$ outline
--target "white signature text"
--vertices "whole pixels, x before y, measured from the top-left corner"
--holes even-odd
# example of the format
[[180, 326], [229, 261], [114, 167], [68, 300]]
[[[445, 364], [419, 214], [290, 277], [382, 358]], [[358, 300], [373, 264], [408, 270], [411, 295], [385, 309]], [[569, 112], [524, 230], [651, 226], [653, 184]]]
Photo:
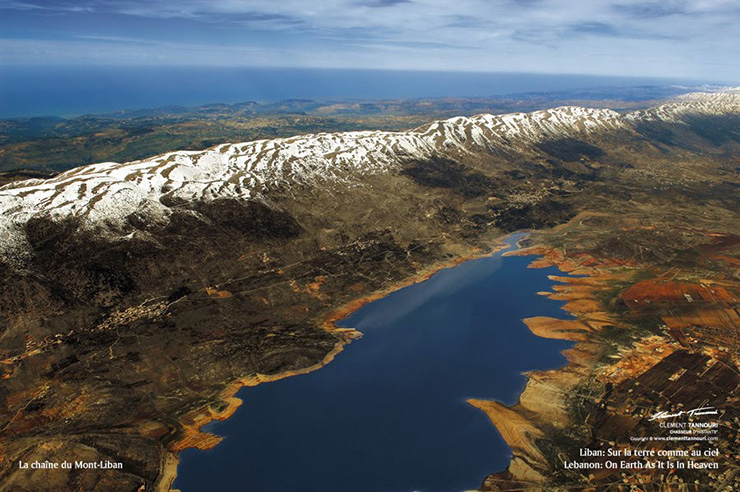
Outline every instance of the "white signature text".
[[709, 415], [718, 415], [718, 410], [714, 407], [701, 407], [690, 410], [683, 410], [673, 413], [664, 411], [658, 412], [652, 415], [649, 420], [651, 421], [656, 420], [672, 418], [685, 416], [686, 417], [691, 417]]

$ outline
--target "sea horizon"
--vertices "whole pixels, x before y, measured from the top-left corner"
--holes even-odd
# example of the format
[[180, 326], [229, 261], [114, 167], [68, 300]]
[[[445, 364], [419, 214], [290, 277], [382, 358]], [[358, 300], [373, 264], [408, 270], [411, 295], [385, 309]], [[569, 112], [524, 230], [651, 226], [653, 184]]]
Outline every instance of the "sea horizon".
[[612, 87], [724, 85], [718, 82], [667, 78], [628, 77], [589, 75], [500, 72], [459, 72], [300, 68], [158, 67], [146, 66], [124, 67], [61, 67], [6, 66], [0, 76], [0, 118], [51, 117], [70, 117], [173, 106], [197, 106], [211, 104], [232, 104], [250, 101], [265, 103], [294, 99], [328, 100], [341, 99], [367, 100], [460, 97], [491, 97], [538, 92], [557, 92]]

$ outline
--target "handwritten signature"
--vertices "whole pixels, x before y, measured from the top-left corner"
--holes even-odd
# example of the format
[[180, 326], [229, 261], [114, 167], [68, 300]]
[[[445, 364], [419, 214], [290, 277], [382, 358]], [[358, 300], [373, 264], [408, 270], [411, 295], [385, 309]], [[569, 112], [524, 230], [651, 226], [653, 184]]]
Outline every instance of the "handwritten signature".
[[718, 410], [714, 407], [701, 407], [690, 410], [681, 410], [681, 411], [672, 413], [664, 411], [658, 412], [652, 415], [649, 420], [651, 421], [655, 420], [672, 418], [684, 416], [689, 417], [701, 416], [706, 415], [717, 415], [719, 414]]

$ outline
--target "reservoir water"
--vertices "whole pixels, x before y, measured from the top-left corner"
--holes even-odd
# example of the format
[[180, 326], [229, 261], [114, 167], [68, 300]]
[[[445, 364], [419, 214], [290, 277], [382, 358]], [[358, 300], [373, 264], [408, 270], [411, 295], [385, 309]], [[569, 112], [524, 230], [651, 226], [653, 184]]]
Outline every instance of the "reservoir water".
[[[467, 398], [495, 399], [508, 405], [516, 403], [526, 383], [525, 371], [558, 368], [567, 362], [561, 352], [572, 345], [568, 342], [535, 337], [520, 320], [533, 316], [567, 317], [561, 303], [536, 294], [553, 286], [547, 275], [563, 273], [556, 269], [528, 269], [532, 257], [504, 257], [501, 252], [440, 271], [427, 280], [402, 289], [363, 307], [338, 324], [360, 330], [364, 336], [347, 346], [331, 363], [315, 372], [240, 390], [244, 403], [228, 421], [209, 424], [207, 430], [226, 438], [211, 451], [187, 450], [182, 453], [175, 486], [185, 492], [223, 490], [244, 490], [257, 492], [316, 491], [392, 492], [423, 491], [452, 491], [478, 488], [486, 475], [506, 468], [511, 452], [484, 413], [466, 403]], [[513, 235], [506, 240], [511, 249], [521, 235]]]

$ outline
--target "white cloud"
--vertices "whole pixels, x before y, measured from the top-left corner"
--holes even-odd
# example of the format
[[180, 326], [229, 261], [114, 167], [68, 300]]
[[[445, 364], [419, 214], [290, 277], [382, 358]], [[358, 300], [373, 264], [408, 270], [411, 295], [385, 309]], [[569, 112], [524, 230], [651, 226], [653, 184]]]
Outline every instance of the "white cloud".
[[[736, 32], [740, 13], [736, 1], [722, 0], [605, 1], [585, 0], [421, 0], [404, 1], [380, 0], [224, 0], [142, 1], [122, 0], [110, 3], [90, 2], [58, 2], [53, 8], [158, 19], [162, 23], [185, 21], [213, 26], [213, 39], [191, 44], [175, 39], [164, 39], [150, 32], [151, 43], [131, 41], [130, 46], [111, 47], [105, 40], [59, 40], [57, 46], [47, 46], [42, 40], [2, 41], [0, 56], [6, 60], [48, 60], [57, 49], [61, 61], [68, 59], [98, 63], [105, 59], [94, 52], [102, 45], [107, 52], [115, 51], [121, 63], [155, 59], [172, 64], [237, 64], [387, 68], [557, 72], [690, 77], [701, 78], [708, 75], [724, 79], [739, 78], [740, 41]], [[220, 37], [224, 30], [235, 31], [241, 29], [253, 35], [242, 43]], [[32, 0], [15, 4], [15, 9], [34, 9]], [[110, 36], [125, 37], [121, 32]]]

